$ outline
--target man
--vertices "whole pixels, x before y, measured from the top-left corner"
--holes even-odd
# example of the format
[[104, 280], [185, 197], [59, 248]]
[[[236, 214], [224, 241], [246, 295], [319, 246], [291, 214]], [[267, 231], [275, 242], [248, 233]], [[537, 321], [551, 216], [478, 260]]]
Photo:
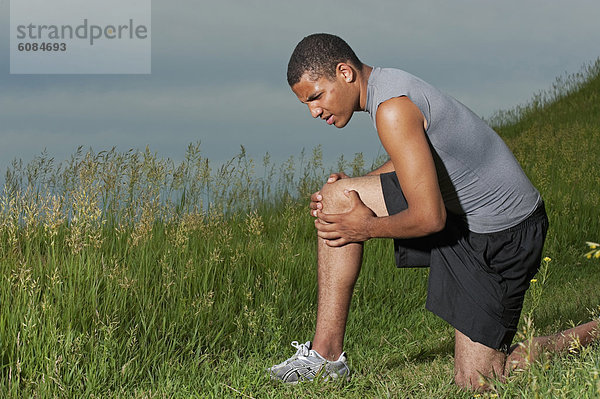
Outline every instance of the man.
[[307, 105], [312, 116], [340, 129], [349, 122], [355, 111], [369, 112], [390, 161], [364, 177], [349, 178], [342, 173], [333, 174], [320, 191], [311, 196], [311, 206], [318, 237], [318, 303], [316, 329], [313, 341], [305, 344], [292, 343], [298, 349], [294, 356], [269, 370], [273, 378], [293, 383], [320, 375], [333, 378], [349, 377], [343, 341], [352, 292], [361, 267], [363, 242], [371, 238], [393, 238], [398, 267], [428, 265], [430, 269], [426, 307], [455, 327], [455, 383], [465, 388], [482, 389], [481, 377], [503, 377], [512, 367], [524, 365], [540, 348], [561, 349], [576, 337], [583, 345], [592, 339], [598, 322], [591, 322], [554, 336], [535, 338], [530, 351], [518, 346], [511, 348], [526, 291], [539, 266], [548, 222], [540, 194], [532, 185], [505, 144], [495, 132], [465, 106], [419, 79], [401, 70], [374, 68], [361, 62], [345, 41], [335, 35], [315, 34], [303, 39], [294, 50], [288, 65], [288, 83], [300, 101]]

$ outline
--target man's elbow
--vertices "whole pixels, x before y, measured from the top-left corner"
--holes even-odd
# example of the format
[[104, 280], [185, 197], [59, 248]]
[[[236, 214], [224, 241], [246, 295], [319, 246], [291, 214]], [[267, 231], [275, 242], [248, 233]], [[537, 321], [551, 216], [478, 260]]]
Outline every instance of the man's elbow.
[[446, 212], [445, 207], [440, 208], [442, 209], [438, 209], [429, 213], [425, 219], [422, 225], [425, 235], [430, 235], [438, 232], [444, 229], [446, 224]]

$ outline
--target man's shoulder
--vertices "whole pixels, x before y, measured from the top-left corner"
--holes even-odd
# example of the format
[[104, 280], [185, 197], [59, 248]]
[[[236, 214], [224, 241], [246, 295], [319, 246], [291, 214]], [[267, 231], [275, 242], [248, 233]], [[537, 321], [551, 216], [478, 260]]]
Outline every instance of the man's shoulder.
[[410, 80], [414, 80], [423, 81], [419, 77], [399, 68], [387, 67], [377, 67], [379, 68], [374, 68], [373, 72], [375, 81], [391, 82], [398, 81]]
[[409, 122], [417, 126], [422, 126], [425, 130], [426, 124], [424, 116], [416, 104], [411, 99], [405, 96], [391, 98], [381, 103], [376, 112], [376, 126], [380, 134], [382, 128], [409, 123]]
[[382, 115], [385, 114], [391, 116], [398, 113], [402, 114], [401, 113], [412, 110], [414, 109], [415, 105], [408, 97], [404, 96], [400, 96], [396, 97], [393, 97], [389, 99], [382, 102], [377, 109], [377, 113]]
[[429, 84], [420, 78], [404, 70], [396, 68], [374, 68], [372, 75], [369, 79], [369, 85], [374, 94], [378, 96], [378, 94], [384, 97], [392, 96], [405, 95], [410, 96], [415, 93], [424, 93], [435, 92], [435, 89]]
[[377, 119], [385, 117], [402, 117], [406, 112], [410, 113], [418, 109], [420, 113], [427, 121], [429, 117], [428, 110], [428, 94], [432, 92], [426, 83], [414, 75], [401, 69], [393, 68], [375, 68], [373, 71], [374, 75], [372, 80], [369, 80], [369, 97], [367, 110], [371, 113], [373, 121], [377, 128]]

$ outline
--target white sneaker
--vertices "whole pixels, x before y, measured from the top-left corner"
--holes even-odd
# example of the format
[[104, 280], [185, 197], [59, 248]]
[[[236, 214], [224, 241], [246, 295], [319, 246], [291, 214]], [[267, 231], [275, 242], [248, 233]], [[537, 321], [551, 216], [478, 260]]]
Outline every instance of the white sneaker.
[[272, 379], [280, 380], [285, 383], [289, 383], [293, 384], [306, 380], [311, 381], [320, 374], [326, 380], [330, 378], [335, 379], [342, 377], [349, 379], [350, 370], [347, 364], [347, 357], [344, 351], [336, 361], [329, 361], [324, 358], [317, 352], [311, 349], [311, 342], [309, 341], [304, 344], [299, 344], [296, 340], [290, 344], [298, 350], [292, 357], [281, 363], [270, 368], [269, 372]]

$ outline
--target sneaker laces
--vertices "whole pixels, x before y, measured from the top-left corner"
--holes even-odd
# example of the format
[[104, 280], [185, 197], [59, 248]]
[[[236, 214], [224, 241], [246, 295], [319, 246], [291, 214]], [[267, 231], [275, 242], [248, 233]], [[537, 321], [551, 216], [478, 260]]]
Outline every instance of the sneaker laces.
[[309, 356], [310, 352], [310, 347], [311, 345], [309, 340], [306, 344], [301, 344], [297, 341], [293, 341], [290, 345], [297, 349], [297, 351], [293, 358], [297, 358], [299, 356], [305, 356], [303, 357]]

